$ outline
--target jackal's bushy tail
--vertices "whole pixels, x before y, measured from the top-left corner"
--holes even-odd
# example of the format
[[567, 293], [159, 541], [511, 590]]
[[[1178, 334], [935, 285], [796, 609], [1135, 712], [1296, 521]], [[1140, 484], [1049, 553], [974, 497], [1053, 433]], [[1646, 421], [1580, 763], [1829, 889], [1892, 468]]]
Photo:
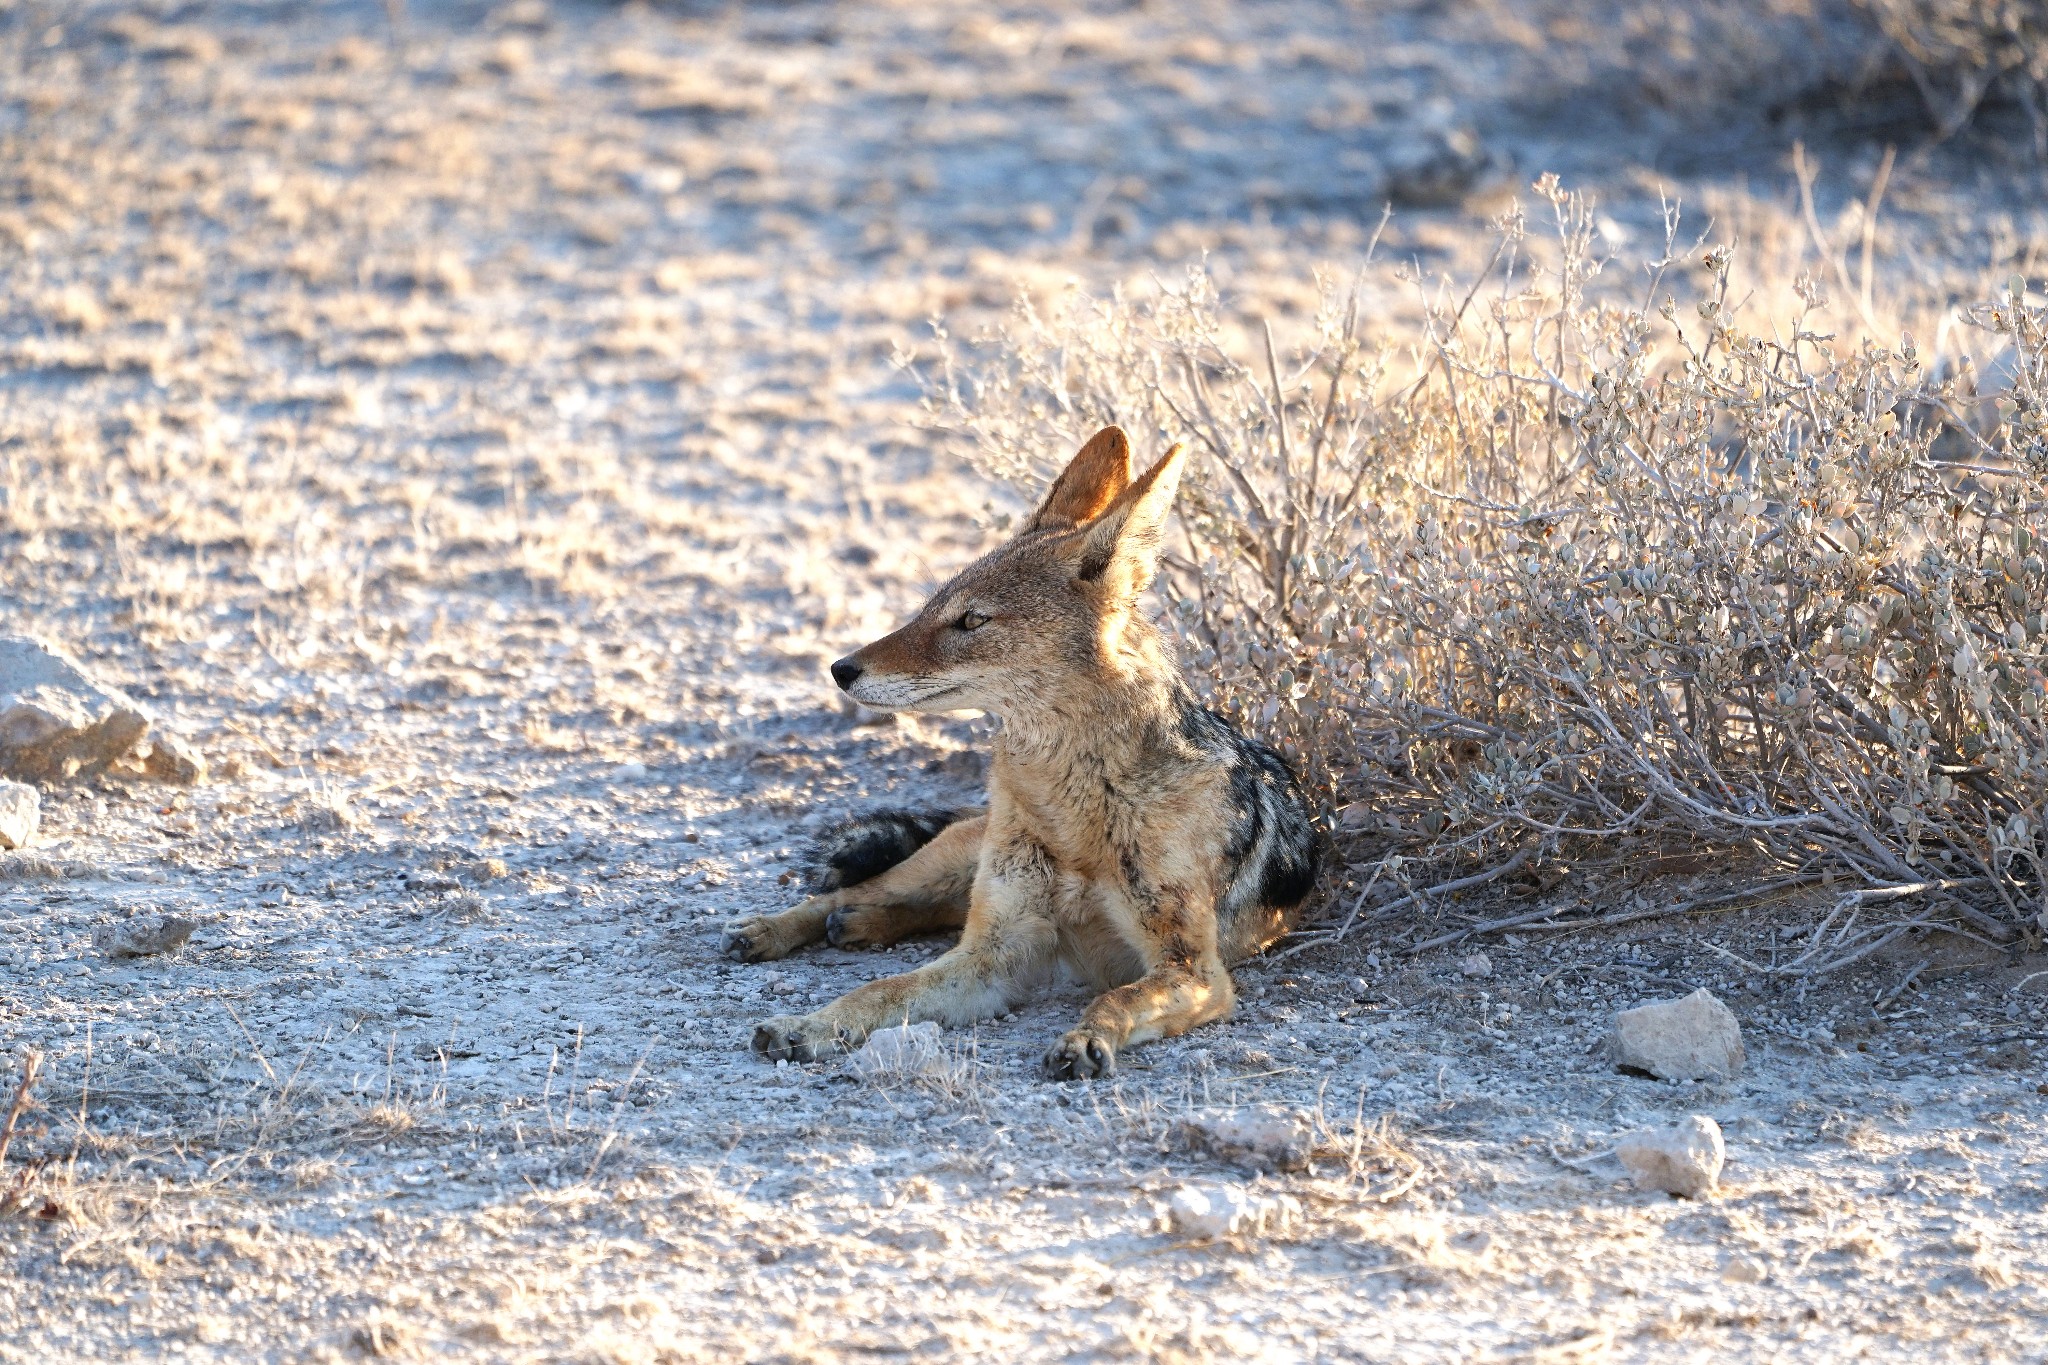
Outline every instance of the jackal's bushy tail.
[[807, 860], [809, 886], [813, 892], [828, 892], [861, 883], [908, 859], [950, 825], [980, 812], [965, 810], [932, 810], [884, 809], [857, 814], [825, 828], [816, 839]]

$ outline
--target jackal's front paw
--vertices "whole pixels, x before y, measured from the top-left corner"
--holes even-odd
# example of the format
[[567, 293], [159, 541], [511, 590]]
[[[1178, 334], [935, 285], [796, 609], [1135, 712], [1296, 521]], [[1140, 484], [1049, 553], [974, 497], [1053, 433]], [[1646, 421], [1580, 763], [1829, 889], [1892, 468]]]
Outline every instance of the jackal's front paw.
[[792, 951], [794, 946], [785, 942], [773, 918], [763, 916], [735, 922], [725, 926], [720, 947], [726, 955], [740, 962], [760, 962], [780, 959]]
[[1113, 1075], [1115, 1068], [1115, 1046], [1109, 1039], [1084, 1027], [1067, 1033], [1049, 1050], [1044, 1059], [1044, 1068], [1047, 1076], [1054, 1080], [1090, 1079]]
[[848, 1050], [854, 1041], [841, 1029], [814, 1016], [786, 1016], [766, 1020], [757, 1026], [752, 1039], [752, 1049], [772, 1061], [783, 1060], [805, 1062], [825, 1059]]

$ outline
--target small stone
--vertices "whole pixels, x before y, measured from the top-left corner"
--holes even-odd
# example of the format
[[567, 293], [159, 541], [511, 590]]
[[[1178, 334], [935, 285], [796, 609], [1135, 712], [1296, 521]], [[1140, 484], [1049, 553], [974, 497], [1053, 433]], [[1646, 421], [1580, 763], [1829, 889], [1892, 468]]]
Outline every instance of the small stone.
[[486, 857], [458, 862], [451, 869], [457, 876], [475, 883], [486, 883], [501, 880], [511, 875], [509, 865], [502, 858]]
[[182, 740], [159, 729], [152, 730], [148, 743], [149, 751], [143, 760], [144, 770], [157, 780], [177, 785], [196, 785], [205, 782], [208, 775], [208, 766], [205, 759]]
[[117, 960], [175, 952], [187, 942], [198, 927], [198, 921], [166, 914], [153, 922], [137, 921], [124, 924], [103, 926], [95, 930], [92, 941], [95, 947], [109, 958]]
[[361, 828], [365, 823], [364, 818], [353, 808], [348, 792], [330, 792], [308, 798], [301, 810], [298, 821], [299, 830], [312, 835], [330, 835]]
[[25, 849], [38, 833], [40, 815], [40, 794], [34, 787], [0, 779], [0, 849]]
[[1370, 983], [1364, 977], [1354, 977], [1349, 984], [1349, 988], [1353, 997], [1358, 1000], [1365, 1000], [1371, 998], [1372, 990]]
[[1616, 1067], [1643, 1071], [1666, 1080], [1732, 1079], [1739, 1075], [1746, 1059], [1739, 1024], [1728, 1007], [1704, 987], [1681, 999], [1654, 1003], [1615, 1014], [1608, 1037], [1609, 1056]]
[[1710, 1116], [1691, 1115], [1672, 1128], [1640, 1131], [1621, 1140], [1615, 1152], [1638, 1186], [1689, 1198], [1710, 1192], [1716, 1185], [1725, 1160], [1725, 1147], [1720, 1127]]
[[1243, 1110], [1230, 1110], [1215, 1114], [1198, 1115], [1183, 1122], [1178, 1131], [1183, 1146], [1260, 1170], [1296, 1171], [1307, 1167], [1313, 1151], [1313, 1133], [1307, 1118], [1300, 1113], [1275, 1106], [1258, 1106]]
[[1235, 1186], [1188, 1186], [1175, 1190], [1163, 1210], [1168, 1229], [1185, 1237], [1209, 1239], [1231, 1236], [1268, 1236], [1286, 1231], [1300, 1216], [1300, 1203], [1289, 1195], [1259, 1195]]
[[1473, 953], [1459, 960], [1458, 967], [1462, 975], [1472, 978], [1480, 978], [1491, 977], [1493, 970], [1489, 957], [1482, 953]]
[[948, 1064], [939, 1023], [926, 1021], [913, 1025], [907, 1024], [879, 1030], [870, 1035], [865, 1046], [851, 1058], [853, 1069], [865, 1080], [877, 1084], [915, 1079], [941, 1073]]
[[1729, 1257], [1722, 1270], [1722, 1279], [1728, 1283], [1747, 1284], [1762, 1283], [1767, 1277], [1767, 1267], [1755, 1257], [1739, 1253]]

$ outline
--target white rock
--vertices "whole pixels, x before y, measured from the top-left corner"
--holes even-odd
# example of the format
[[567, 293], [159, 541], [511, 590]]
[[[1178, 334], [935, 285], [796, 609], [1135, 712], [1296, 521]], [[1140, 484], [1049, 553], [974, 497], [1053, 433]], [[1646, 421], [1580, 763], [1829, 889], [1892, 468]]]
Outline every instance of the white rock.
[[1694, 1198], [1715, 1188], [1725, 1160], [1725, 1146], [1719, 1125], [1708, 1115], [1691, 1115], [1672, 1128], [1647, 1130], [1630, 1135], [1618, 1142], [1615, 1153], [1638, 1186]]
[[1642, 1070], [1663, 1079], [1732, 1079], [1739, 1075], [1746, 1060], [1738, 1021], [1728, 1007], [1704, 987], [1679, 1000], [1659, 1002], [1615, 1014], [1608, 1037], [1609, 1055], [1615, 1066]]
[[1163, 1211], [1168, 1229], [1185, 1237], [1265, 1236], [1285, 1232], [1300, 1216], [1300, 1203], [1288, 1194], [1259, 1195], [1235, 1186], [1182, 1186], [1171, 1195]]
[[40, 794], [34, 787], [0, 779], [0, 849], [19, 849], [27, 847], [38, 831], [40, 814]]
[[1313, 1133], [1307, 1118], [1300, 1113], [1275, 1106], [1258, 1106], [1247, 1109], [1197, 1115], [1184, 1121], [1179, 1131], [1185, 1146], [1259, 1169], [1291, 1171], [1306, 1168], [1313, 1150]]
[[1761, 1284], [1768, 1276], [1768, 1270], [1764, 1263], [1754, 1257], [1738, 1253], [1729, 1257], [1722, 1270], [1722, 1278], [1725, 1282], [1740, 1284]]
[[176, 739], [160, 732], [151, 737], [152, 718], [148, 710], [118, 689], [95, 682], [79, 666], [54, 649], [26, 636], [0, 636], [0, 775], [28, 781], [61, 781], [100, 771], [133, 753], [153, 776], [183, 784], [204, 779], [204, 762]]
[[198, 926], [197, 921], [167, 914], [153, 921], [138, 920], [123, 924], [101, 926], [93, 932], [93, 945], [105, 955], [115, 960], [174, 952], [188, 941]]
[[853, 1056], [851, 1065], [863, 1079], [876, 1083], [914, 1079], [942, 1072], [948, 1064], [940, 1025], [930, 1020], [913, 1025], [904, 1025], [878, 1030], [870, 1035], [864, 1047]]
[[1460, 972], [1466, 977], [1482, 978], [1491, 976], [1493, 969], [1489, 958], [1484, 953], [1473, 953], [1461, 959], [1458, 964]]

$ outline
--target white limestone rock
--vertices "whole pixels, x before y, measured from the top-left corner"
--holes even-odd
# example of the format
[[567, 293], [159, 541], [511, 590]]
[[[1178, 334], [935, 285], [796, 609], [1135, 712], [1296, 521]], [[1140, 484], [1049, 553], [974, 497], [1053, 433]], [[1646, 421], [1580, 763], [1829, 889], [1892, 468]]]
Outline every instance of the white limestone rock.
[[1235, 1186], [1205, 1186], [1188, 1185], [1175, 1190], [1162, 1210], [1168, 1230], [1185, 1237], [1207, 1239], [1226, 1237], [1261, 1237], [1284, 1233], [1299, 1220], [1302, 1208], [1297, 1200], [1286, 1194], [1263, 1195]]
[[93, 932], [94, 947], [111, 959], [118, 960], [170, 953], [182, 948], [199, 926], [196, 920], [166, 914], [153, 920], [137, 920], [122, 924], [105, 925]]
[[1616, 1154], [1637, 1185], [1692, 1199], [1715, 1189], [1725, 1161], [1725, 1145], [1719, 1125], [1709, 1116], [1694, 1114], [1669, 1129], [1644, 1130], [1625, 1137], [1616, 1145]]
[[151, 776], [187, 785], [204, 779], [205, 763], [180, 741], [159, 729], [153, 734], [151, 712], [118, 689], [96, 682], [78, 665], [53, 648], [26, 636], [0, 636], [0, 776], [31, 782], [65, 781], [100, 771], [133, 755]]
[[1654, 1003], [1615, 1014], [1607, 1040], [1610, 1058], [1616, 1067], [1637, 1069], [1666, 1080], [1735, 1079], [1743, 1069], [1745, 1055], [1739, 1023], [1728, 1007], [1704, 987], [1681, 999]]
[[1262, 1170], [1295, 1171], [1307, 1168], [1313, 1149], [1313, 1133], [1307, 1118], [1298, 1112], [1268, 1105], [1194, 1116], [1183, 1122], [1178, 1131], [1185, 1147]]
[[38, 833], [40, 816], [40, 794], [34, 787], [0, 779], [0, 849], [25, 849]]

